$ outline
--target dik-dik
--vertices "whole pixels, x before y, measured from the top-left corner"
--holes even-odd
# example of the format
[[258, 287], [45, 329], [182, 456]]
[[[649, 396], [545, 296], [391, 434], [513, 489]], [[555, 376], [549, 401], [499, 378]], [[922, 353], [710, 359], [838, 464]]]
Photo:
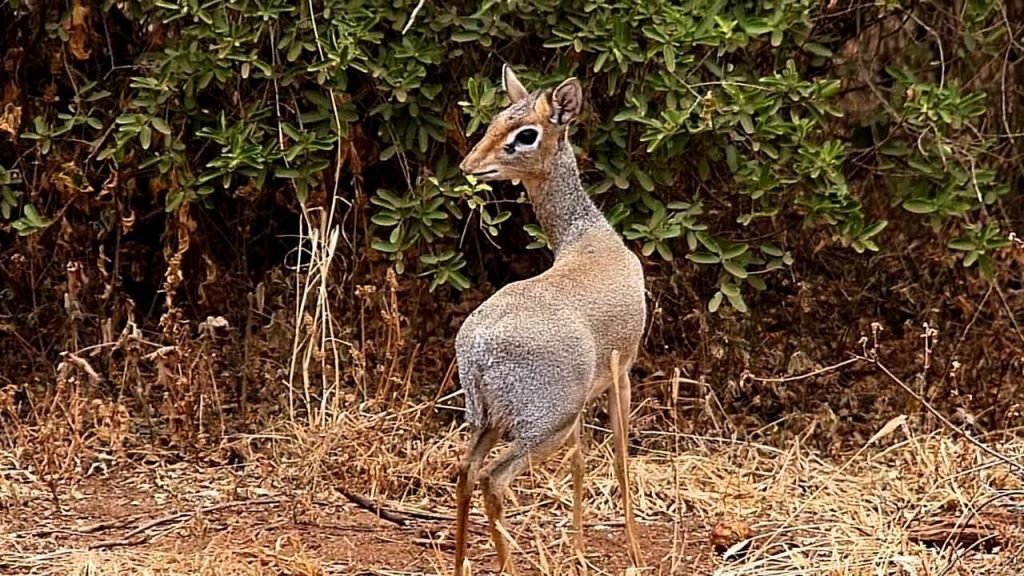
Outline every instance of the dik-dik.
[[[515, 573], [504, 534], [503, 499], [511, 481], [571, 439], [574, 448], [572, 460], [574, 543], [583, 552], [582, 509], [584, 462], [580, 438], [581, 416], [588, 402], [611, 388], [608, 407], [615, 440], [617, 477], [622, 495], [627, 539], [634, 565], [642, 562], [630, 500], [626, 443], [630, 405], [629, 371], [637, 355], [646, 319], [644, 271], [638, 258], [626, 246], [584, 190], [568, 135], [568, 126], [581, 112], [583, 101], [582, 85], [571, 77], [552, 90], [528, 92], [508, 66], [503, 67], [503, 87], [512, 104], [495, 117], [482, 139], [460, 164], [461, 171], [482, 181], [521, 180], [555, 256], [553, 266], [538, 276], [504, 286], [467, 317], [456, 338], [456, 350], [460, 381], [465, 392], [466, 418], [473, 432], [460, 466], [457, 485], [456, 576], [463, 572], [469, 504], [474, 485], [479, 481], [500, 570]], [[507, 435], [510, 446], [485, 466], [480, 466], [499, 439]]]

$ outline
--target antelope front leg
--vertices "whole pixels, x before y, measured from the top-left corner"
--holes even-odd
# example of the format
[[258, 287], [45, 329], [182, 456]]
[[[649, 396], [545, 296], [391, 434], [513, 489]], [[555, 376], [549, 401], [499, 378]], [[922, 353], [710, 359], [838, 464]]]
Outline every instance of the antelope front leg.
[[631, 393], [629, 377], [621, 368], [619, 351], [613, 351], [611, 360], [612, 388], [609, 392], [609, 409], [616, 455], [615, 470], [622, 495], [626, 537], [634, 567], [643, 566], [643, 558], [633, 513], [628, 462], [628, 436], [630, 412]]

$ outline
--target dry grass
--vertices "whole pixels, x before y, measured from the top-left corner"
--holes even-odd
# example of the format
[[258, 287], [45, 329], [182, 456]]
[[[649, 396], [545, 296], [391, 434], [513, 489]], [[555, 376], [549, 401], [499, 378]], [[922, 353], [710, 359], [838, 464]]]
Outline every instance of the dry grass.
[[[412, 366], [393, 275], [379, 293], [360, 296], [367, 309], [381, 313], [376, 336], [344, 341], [333, 323], [327, 288], [340, 230], [327, 219], [304, 221], [309, 251], [299, 265], [291, 359], [286, 370], [287, 409], [278, 424], [256, 434], [231, 436], [186, 464], [171, 464], [188, 453], [179, 449], [189, 438], [207, 438], [200, 426], [162, 453], [135, 432], [149, 415], [131, 417], [123, 404], [95, 401], [97, 379], [75, 362], [62, 363], [55, 390], [30, 424], [21, 421], [12, 396], [0, 397], [4, 436], [0, 454], [0, 573], [42, 575], [449, 574], [454, 475], [465, 434], [439, 412], [460, 409], [443, 398], [428, 402], [414, 400]], [[1024, 436], [1010, 430], [981, 440], [968, 436], [877, 361], [877, 331], [864, 342], [863, 355], [801, 376], [756, 380], [781, 384], [857, 363], [871, 364], [926, 410], [889, 420], [858, 450], [827, 457], [814, 449], [826, 424], [815, 421], [798, 433], [759, 429], [754, 438], [713, 437], [671, 432], [684, 430], [677, 372], [661, 407], [648, 395], [636, 416], [631, 445], [634, 500], [651, 574], [713, 574], [717, 576], [1018, 574], [1024, 571]], [[568, 533], [572, 493], [567, 454], [561, 454], [517, 481], [508, 512], [520, 568], [527, 573], [561, 576], [580, 572]], [[609, 431], [592, 425], [587, 430], [588, 573], [620, 574], [627, 566]], [[493, 563], [480, 509], [474, 509], [475, 536], [470, 552], [476, 574], [488, 572]], [[752, 536], [719, 555], [709, 537], [719, 522], [749, 526]], [[195, 391], [197, 408], [167, 412], [202, 418], [203, 404], [218, 387], [211, 378], [181, 389]], [[379, 503], [402, 525], [380, 521], [345, 497], [352, 492]], [[177, 382], [194, 374], [169, 359], [156, 371]], [[213, 336], [198, 347], [179, 342], [178, 357], [206, 357]], [[351, 366], [340, 365], [343, 353], [352, 356]]]
[[[331, 207], [328, 212], [303, 211], [290, 339], [291, 354], [282, 370], [286, 409], [279, 424], [258, 434], [232, 436], [188, 463], [176, 463], [192, 440], [213, 438], [200, 427], [177, 430], [179, 440], [162, 454], [134, 433], [151, 414], [130, 416], [123, 403], [96, 401], [99, 378], [86, 360], [72, 354], [58, 371], [55, 389], [26, 425], [11, 394], [0, 397], [0, 427], [0, 574], [46, 575], [449, 574], [455, 466], [462, 452], [463, 430], [441, 424], [446, 398], [430, 402], [412, 400], [415, 347], [405, 338], [396, 278], [390, 274], [380, 291], [356, 285], [358, 330], [343, 332], [331, 307], [332, 267], [351, 268], [337, 248], [346, 239]], [[1024, 435], [1009, 430], [982, 440], [969, 438], [878, 362], [876, 329], [859, 357], [800, 376], [755, 381], [781, 384], [860, 362], [872, 364], [929, 412], [893, 418], [856, 451], [825, 457], [809, 442], [826, 427], [814, 421], [797, 435], [758, 430], [756, 439], [682, 434], [681, 422], [678, 372], [663, 407], [637, 406], [641, 417], [661, 410], [658, 418], [640, 420], [658, 428], [632, 430], [634, 506], [644, 535], [649, 574], [713, 574], [717, 576], [1024, 574]], [[572, 490], [567, 456], [563, 453], [517, 481], [507, 513], [520, 568], [527, 573], [561, 576], [580, 572], [569, 536]], [[166, 420], [203, 423], [206, 404], [213, 405], [225, 430], [214, 372], [207, 358], [216, 338], [211, 334], [194, 346], [181, 334], [167, 335], [176, 345], [157, 347], [128, 332], [102, 346], [141, 351], [125, 364], [122, 381], [143, 381], [137, 362], [153, 362], [163, 390], [180, 390], [181, 401], [163, 411]], [[627, 562], [609, 430], [588, 427], [587, 481], [588, 571], [594, 575], [623, 573]], [[472, 512], [476, 537], [470, 547], [474, 574], [487, 573], [494, 563], [479, 507]], [[711, 543], [712, 527], [721, 522], [749, 526], [752, 536], [719, 555]], [[349, 492], [379, 503], [400, 525], [379, 520], [350, 502]], [[729, 417], [712, 391], [704, 404]], [[923, 374], [927, 373], [931, 350], [926, 345]], [[381, 316], [368, 329], [366, 317]]]
[[[738, 440], [651, 432], [635, 434], [633, 465], [636, 509], [642, 527], [670, 535], [667, 545], [645, 551], [653, 573], [713, 573], [720, 576], [823, 574], [1016, 574], [1023, 568], [1024, 480], [1004, 463], [963, 438], [944, 432], [920, 434], [911, 420], [900, 416], [881, 429], [861, 451], [839, 458], [824, 458], [797, 439], [775, 446]], [[228, 527], [196, 534], [199, 514], [141, 532], [145, 539], [130, 546], [89, 551], [90, 540], [61, 543], [59, 539], [25, 536], [26, 529], [67, 525], [68, 520], [47, 517], [38, 509], [49, 490], [28, 474], [16, 451], [3, 455], [0, 494], [5, 529], [0, 538], [0, 566], [6, 574], [272, 574], [397, 573], [442, 574], [450, 572], [447, 545], [455, 463], [461, 450], [461, 432], [451, 427], [438, 436], [429, 425], [437, 420], [432, 405], [425, 404], [380, 411], [369, 405], [337, 416], [332, 426], [320, 430], [287, 424], [270, 433], [235, 438], [231, 450], [247, 454], [244, 468], [159, 467], [162, 481], [137, 488], [142, 495], [154, 486], [175, 496], [173, 509], [186, 511], [233, 499], [274, 498], [283, 503], [260, 520], [245, 522], [250, 511], [223, 512]], [[519, 566], [550, 575], [576, 573], [568, 534], [572, 492], [567, 460], [555, 457], [518, 482], [509, 509], [511, 533], [520, 549]], [[591, 574], [617, 573], [626, 549], [616, 522], [621, 517], [609, 433], [592, 427], [588, 451], [587, 518], [593, 550]], [[305, 510], [327, 506], [338, 519], [364, 515], [370, 534], [385, 534], [383, 556], [362, 543], [355, 554], [322, 546], [325, 540], [345, 541], [363, 528], [332, 534], [272, 530], [259, 538], [238, 536], [269, 518], [295, 517], [295, 506]], [[397, 512], [423, 512], [441, 519], [417, 521], [403, 527], [381, 524], [346, 502], [337, 488], [358, 492]], [[743, 521], [753, 529], [753, 538], [739, 554], [713, 555], [708, 538], [711, 526], [720, 520]], [[959, 530], [979, 523], [976, 517], [993, 519], [989, 546], [956, 544]], [[1006, 434], [986, 447], [1016, 462], [1024, 462], [1024, 441]], [[473, 542], [474, 574], [489, 570], [494, 558], [484, 537]], [[940, 518], [949, 525], [937, 534], [952, 541], [947, 547], [925, 545], [920, 535]], [[394, 547], [420, 559], [398, 570]], [[67, 486], [65, 498], [74, 498], [77, 488]], [[482, 512], [476, 509], [473, 521], [482, 522]], [[53, 510], [75, 508], [65, 502]], [[423, 533], [434, 542], [424, 547]]]

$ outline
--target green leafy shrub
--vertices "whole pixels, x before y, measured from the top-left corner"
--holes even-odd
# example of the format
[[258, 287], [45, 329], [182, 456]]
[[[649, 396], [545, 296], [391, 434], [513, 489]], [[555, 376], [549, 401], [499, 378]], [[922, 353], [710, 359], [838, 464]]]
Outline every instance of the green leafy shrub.
[[[497, 80], [501, 60], [512, 63], [531, 86], [549, 86], [571, 73], [585, 80], [591, 108], [573, 138], [581, 153], [584, 179], [613, 224], [648, 258], [700, 265], [717, 280], [705, 296], [712, 312], [724, 304], [747, 311], [744, 293], [766, 289], [773, 271], [793, 265], [791, 223], [794, 219], [858, 253], [881, 250], [891, 220], [926, 223], [937, 234], [950, 234], [949, 249], [991, 277], [995, 256], [1008, 245], [990, 208], [1015, 196], [1001, 155], [1008, 137], [998, 133], [983, 85], [970, 84], [973, 66], [1006, 47], [999, 2], [973, 1], [961, 16], [939, 9], [941, 3], [861, 3], [837, 13], [818, 0], [739, 2], [704, 0], [685, 2], [542, 1], [429, 4], [403, 36], [416, 1], [128, 0], [96, 8], [84, 32], [67, 23], [72, 4], [10, 2], [0, 9], [6, 28], [25, 28], [33, 18], [63, 16], [46, 27], [49, 44], [76, 55], [62, 67], [20, 56], [66, 98], [33, 98], [13, 153], [0, 155], [0, 210], [21, 235], [43, 231], [61, 207], [48, 201], [41, 212], [20, 192], [28, 166], [48, 156], [79, 159], [89, 180], [101, 183], [113, 171], [165, 182], [159, 200], [170, 213], [189, 203], [211, 208], [244, 189], [288, 194], [299, 203], [320, 202], [335, 190], [354, 206], [358, 182], [372, 181], [367, 247], [391, 258], [397, 269], [426, 276], [432, 287], [467, 288], [473, 280], [465, 271], [464, 237], [494, 238], [513, 216], [494, 202], [500, 193], [462, 178], [455, 168], [466, 145], [505, 103]], [[903, 22], [905, 36], [940, 30], [943, 44], [923, 40], [887, 56], [884, 70], [842, 51], [873, 29]], [[847, 119], [843, 99], [851, 92], [867, 93], [870, 105], [858, 123]], [[137, 53], [110, 52], [99, 31], [136, 39]], [[547, 245], [542, 229], [521, 221], [533, 249]], [[77, 58], [83, 33], [91, 53]], [[923, 18], [931, 23], [908, 32], [905, 27]]]

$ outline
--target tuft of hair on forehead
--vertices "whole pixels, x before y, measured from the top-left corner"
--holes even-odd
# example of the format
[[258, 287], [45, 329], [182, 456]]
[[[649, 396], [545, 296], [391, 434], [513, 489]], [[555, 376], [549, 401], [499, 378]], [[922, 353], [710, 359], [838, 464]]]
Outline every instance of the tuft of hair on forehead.
[[534, 111], [534, 104], [536, 95], [531, 95], [512, 104], [499, 115], [509, 121], [517, 121], [532, 116]]

